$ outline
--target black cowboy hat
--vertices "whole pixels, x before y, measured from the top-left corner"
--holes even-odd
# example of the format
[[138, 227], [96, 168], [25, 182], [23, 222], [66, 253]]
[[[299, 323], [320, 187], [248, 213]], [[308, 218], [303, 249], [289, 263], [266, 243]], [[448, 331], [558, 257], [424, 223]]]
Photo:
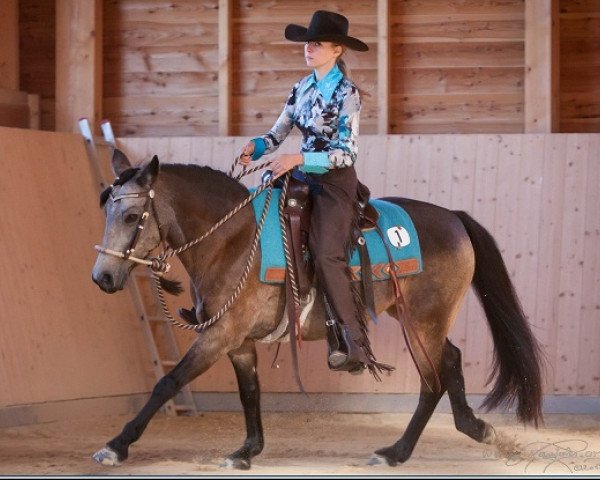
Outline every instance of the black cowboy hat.
[[318, 10], [313, 15], [308, 28], [293, 24], [289, 24], [285, 30], [285, 38], [291, 41], [299, 42], [316, 41], [329, 41], [342, 44], [353, 50], [362, 51], [367, 51], [368, 47], [365, 43], [358, 39], [348, 35], [349, 23], [346, 17], [338, 13], [322, 10]]

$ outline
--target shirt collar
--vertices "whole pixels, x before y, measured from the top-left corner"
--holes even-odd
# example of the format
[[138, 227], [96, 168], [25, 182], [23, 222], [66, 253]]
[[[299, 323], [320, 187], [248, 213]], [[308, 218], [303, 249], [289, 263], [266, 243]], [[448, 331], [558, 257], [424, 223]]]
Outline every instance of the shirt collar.
[[321, 94], [326, 103], [329, 103], [338, 84], [343, 77], [343, 74], [336, 63], [334, 66], [324, 77], [317, 81], [316, 78], [316, 72], [314, 72], [309, 76], [309, 80], [307, 84], [307, 87], [314, 85]]

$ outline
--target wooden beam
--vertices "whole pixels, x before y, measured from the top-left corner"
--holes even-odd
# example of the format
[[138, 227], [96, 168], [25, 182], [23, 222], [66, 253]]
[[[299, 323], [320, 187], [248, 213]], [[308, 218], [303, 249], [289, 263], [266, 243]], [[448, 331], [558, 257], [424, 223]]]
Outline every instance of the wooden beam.
[[41, 121], [40, 100], [40, 95], [36, 94], [27, 94], [29, 110], [29, 128], [35, 130], [40, 130]]
[[232, 15], [233, 11], [232, 0], [219, 0], [218, 5], [219, 14], [218, 20], [218, 115], [219, 135], [226, 136], [231, 135], [232, 76]]
[[559, 0], [528, 0], [525, 4], [525, 97], [524, 102], [525, 124], [525, 133], [550, 133], [559, 131], [559, 77], [560, 73], [559, 28]]
[[102, 0], [56, 0], [56, 130], [77, 132], [78, 118], [88, 117], [93, 127], [97, 132], [102, 116]]
[[377, 5], [377, 92], [378, 118], [378, 128], [377, 130], [379, 134], [387, 134], [389, 129], [390, 93], [390, 72], [389, 49], [389, 0], [378, 0]]
[[18, 0], [0, 0], [0, 88], [15, 90], [19, 90], [19, 40], [18, 7]]

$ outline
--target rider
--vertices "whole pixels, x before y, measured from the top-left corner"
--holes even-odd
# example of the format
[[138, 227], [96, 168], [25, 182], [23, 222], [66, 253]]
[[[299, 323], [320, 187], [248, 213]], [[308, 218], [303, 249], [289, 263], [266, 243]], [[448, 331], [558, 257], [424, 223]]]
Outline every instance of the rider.
[[355, 371], [367, 367], [371, 370], [386, 368], [375, 361], [367, 335], [364, 311], [360, 298], [353, 287], [347, 262], [352, 244], [352, 233], [357, 224], [359, 189], [367, 189], [358, 180], [354, 166], [357, 156], [359, 121], [361, 102], [359, 89], [347, 76], [345, 64], [341, 57], [346, 48], [358, 51], [368, 51], [368, 46], [360, 40], [348, 35], [349, 22], [345, 16], [333, 12], [320, 10], [314, 13], [308, 28], [292, 24], [285, 28], [285, 39], [296, 42], [303, 42], [306, 65], [315, 70], [293, 86], [281, 114], [269, 132], [250, 141], [244, 146], [240, 155], [240, 162], [245, 165], [275, 151], [286, 138], [295, 124], [303, 136], [300, 154], [279, 154], [270, 165], [274, 179], [293, 169], [295, 178], [302, 177], [311, 187], [313, 203], [309, 248], [314, 261], [317, 277], [329, 303], [341, 325], [342, 336], [346, 344], [346, 351], [341, 360], [330, 357], [329, 367], [336, 370]]

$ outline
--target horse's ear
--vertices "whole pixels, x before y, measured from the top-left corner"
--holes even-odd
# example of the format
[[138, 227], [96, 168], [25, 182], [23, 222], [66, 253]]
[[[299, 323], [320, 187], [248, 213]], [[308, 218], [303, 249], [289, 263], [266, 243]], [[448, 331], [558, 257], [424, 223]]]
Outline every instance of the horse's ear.
[[143, 169], [140, 173], [137, 179], [137, 183], [141, 186], [152, 186], [158, 174], [159, 170], [159, 159], [155, 154], [152, 159]]
[[112, 165], [113, 173], [119, 178], [120, 174], [126, 170], [131, 168], [131, 165], [126, 155], [120, 150], [115, 148], [113, 154], [112, 161]]

